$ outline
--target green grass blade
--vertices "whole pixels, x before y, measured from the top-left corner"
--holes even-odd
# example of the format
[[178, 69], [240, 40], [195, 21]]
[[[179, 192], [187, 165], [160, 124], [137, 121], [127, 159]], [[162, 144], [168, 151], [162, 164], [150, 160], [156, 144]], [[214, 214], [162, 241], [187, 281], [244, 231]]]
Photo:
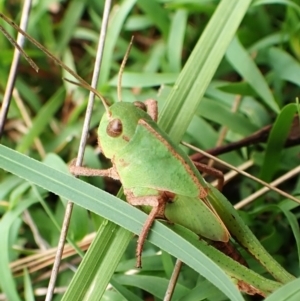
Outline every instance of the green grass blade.
[[26, 269], [25, 268], [24, 275], [24, 280], [25, 296], [25, 300], [28, 301], [33, 301], [35, 300], [34, 295], [33, 287], [28, 270]]
[[[161, 74], [153, 73], [141, 73], [125, 72], [122, 76], [122, 88], [146, 87], [150, 87], [157, 86], [165, 84], [172, 84], [176, 81], [177, 74], [169, 73], [159, 73]], [[118, 76], [116, 76], [108, 83], [112, 86], [117, 87], [118, 83]]]
[[226, 56], [230, 63], [246, 82], [250, 84], [253, 90], [255, 90], [264, 102], [267, 105], [276, 113], [280, 110], [264, 77], [248, 53], [243, 47], [237, 38], [234, 38], [229, 47]]
[[298, 256], [298, 263], [300, 266], [300, 233], [299, 224], [297, 219], [294, 213], [293, 213], [289, 210], [284, 207], [286, 206], [280, 204], [279, 206], [282, 211], [286, 217], [292, 230], [296, 243], [297, 250]]
[[[133, 234], [123, 228], [119, 228], [117, 232], [115, 232], [116, 225], [106, 220], [100, 227], [96, 237], [90, 247], [86, 255], [80, 265], [79, 270], [73, 278], [62, 300], [99, 300], [106, 288], [108, 283], [118, 264], [120, 259], [128, 244], [128, 242], [132, 237]], [[114, 236], [110, 234], [114, 232]]]
[[172, 90], [167, 99], [159, 120], [160, 125], [171, 137], [177, 143], [181, 140], [209, 84], [235, 33], [252, 0], [246, 0], [242, 1], [236, 0], [223, 0], [220, 3], [195, 47], [192, 53], [179, 76]]
[[[140, 288], [150, 293], [155, 297], [160, 298], [158, 299], [163, 299], [168, 285], [168, 279], [163, 279], [160, 277], [145, 275], [117, 275], [112, 277], [121, 284], [125, 286], [132, 286]], [[181, 285], [177, 285], [172, 299], [176, 300], [182, 297], [188, 293], [189, 289]]]
[[297, 104], [289, 104], [285, 106], [277, 117], [271, 130], [268, 138], [266, 152], [265, 150], [264, 158], [259, 178], [267, 182], [271, 181], [280, 164], [281, 152], [288, 137], [294, 117], [297, 111]]
[[57, 45], [56, 52], [60, 55], [64, 52], [68, 44], [72, 37], [75, 27], [76, 24], [80, 22], [81, 16], [84, 12], [86, 8], [86, 3], [89, 1], [77, 0], [72, 0], [68, 6], [67, 11], [64, 15], [60, 28], [61, 28], [57, 42]]
[[137, 296], [124, 286], [121, 285], [116, 281], [112, 278], [110, 281], [111, 285], [127, 300], [136, 301], [142, 301], [144, 300]]
[[151, 1], [137, 0], [137, 4], [145, 13], [148, 17], [156, 26], [162, 33], [164, 37], [167, 37], [169, 29], [169, 22], [170, 22], [168, 14], [166, 8], [165, 10], [162, 6], [161, 7], [157, 1]]
[[186, 29], [187, 22], [187, 18], [188, 16], [187, 11], [183, 10], [179, 10], [174, 14], [170, 28], [170, 35], [169, 33], [167, 52], [169, 64], [170, 66], [170, 70], [174, 72], [177, 72], [181, 70], [182, 51], [184, 44], [184, 40]]
[[37, 201], [32, 199], [28, 199], [21, 202], [13, 209], [5, 214], [2, 218], [0, 222], [0, 235], [1, 239], [0, 258], [0, 285], [8, 300], [17, 300], [15, 301], [21, 300], [19, 296], [16, 288], [14, 279], [9, 266], [9, 253], [11, 249], [10, 241], [9, 236], [10, 238], [10, 230], [12, 226], [15, 221], [23, 212]]
[[35, 118], [31, 127], [28, 133], [24, 136], [18, 145], [17, 150], [22, 153], [27, 151], [33, 143], [35, 138], [36, 138], [44, 131], [45, 127], [49, 125], [49, 123], [52, 119], [55, 112], [59, 109], [62, 104], [64, 100], [64, 89], [62, 88], [55, 93], [47, 103], [39, 112]]
[[295, 2], [288, 0], [256, 0], [255, 2], [254, 0], [253, 6], [263, 5], [270, 4], [281, 4], [292, 7], [293, 8], [298, 11], [299, 15], [300, 13], [300, 5], [297, 5], [296, 2]]
[[[74, 203], [98, 214], [104, 217], [134, 233], [139, 234], [146, 219], [146, 215], [142, 212], [132, 206], [97, 188], [75, 178], [73, 176], [62, 173], [26, 156], [0, 145], [0, 167], [52, 192], [66, 198], [74, 201]], [[183, 261], [205, 277], [215, 285], [222, 291], [232, 300], [243, 300], [242, 296], [232, 282], [218, 266], [193, 246], [177, 235], [159, 222], [156, 222], [150, 233], [149, 240], [161, 248]], [[118, 254], [123, 254], [122, 250]]]
[[300, 65], [299, 61], [294, 58], [284, 50], [274, 47], [268, 50], [268, 62], [275, 72], [278, 77], [289, 82], [293, 83], [298, 86], [300, 86], [299, 71], [300, 73]]
[[299, 278], [287, 284], [265, 299], [265, 301], [296, 301], [300, 300], [300, 278]]

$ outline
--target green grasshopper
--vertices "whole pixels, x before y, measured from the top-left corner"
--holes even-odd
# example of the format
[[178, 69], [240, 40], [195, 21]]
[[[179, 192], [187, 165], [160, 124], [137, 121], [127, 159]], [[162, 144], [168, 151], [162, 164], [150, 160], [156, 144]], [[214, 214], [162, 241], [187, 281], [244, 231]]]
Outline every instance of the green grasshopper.
[[[216, 242], [224, 242], [226, 249], [231, 235], [248, 251], [278, 280], [284, 283], [290, 281], [294, 278], [280, 266], [264, 249], [247, 226], [243, 222], [237, 212], [219, 190], [207, 183], [203, 178], [194, 164], [180, 147], [174, 144], [167, 134], [162, 131], [156, 123], [157, 115], [157, 106], [155, 101], [150, 100], [135, 103], [118, 102], [109, 107], [102, 117], [98, 130], [98, 144], [104, 155], [111, 160], [113, 167], [105, 170], [94, 169], [70, 165], [70, 170], [74, 175], [89, 176], [107, 176], [121, 181], [127, 201], [134, 206], [138, 206], [149, 215], [138, 238], [136, 253], [137, 259], [137, 267], [141, 267], [141, 256], [144, 243], [150, 228], [156, 218], [164, 220], [170, 223], [178, 224], [187, 228], [211, 243]], [[259, 289], [247, 284], [244, 280], [238, 281], [239, 289], [249, 294], [266, 294]]]
[[127, 201], [134, 206], [140, 206], [144, 211], [149, 212], [149, 216], [144, 225], [137, 242], [137, 266], [141, 266], [141, 255], [144, 241], [156, 217], [170, 222], [181, 225], [191, 230], [198, 235], [212, 241], [228, 242], [231, 236], [250, 253], [281, 283], [289, 282], [294, 278], [282, 268], [265, 250], [239, 216], [237, 212], [222, 194], [204, 180], [191, 160], [157, 125], [157, 106], [155, 101], [149, 100], [142, 102], [129, 103], [125, 102], [118, 102], [108, 107], [102, 96], [75, 73], [56, 58], [46, 49], [20, 29], [11, 21], [0, 13], [0, 16], [25, 36], [48, 55], [57, 63], [79, 80], [80, 84], [92, 91], [101, 99], [106, 110], [101, 120], [98, 131], [99, 145], [105, 156], [112, 161], [113, 167], [106, 170], [99, 170], [82, 167], [76, 167], [71, 164], [70, 169], [73, 174], [88, 176], [107, 176], [122, 181]]

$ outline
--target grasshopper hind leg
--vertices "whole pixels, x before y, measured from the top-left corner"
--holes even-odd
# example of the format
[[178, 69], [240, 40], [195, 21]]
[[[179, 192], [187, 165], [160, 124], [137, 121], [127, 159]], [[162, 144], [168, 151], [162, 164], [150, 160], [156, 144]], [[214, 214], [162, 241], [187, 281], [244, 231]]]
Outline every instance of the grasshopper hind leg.
[[161, 215], [160, 214], [161, 210], [163, 210], [165, 206], [164, 204], [161, 204], [156, 207], [152, 207], [151, 211], [143, 227], [138, 239], [137, 244], [136, 253], [137, 261], [136, 266], [137, 268], [141, 268], [141, 257], [144, 243], [148, 235], [148, 233], [155, 219], [156, 218]]

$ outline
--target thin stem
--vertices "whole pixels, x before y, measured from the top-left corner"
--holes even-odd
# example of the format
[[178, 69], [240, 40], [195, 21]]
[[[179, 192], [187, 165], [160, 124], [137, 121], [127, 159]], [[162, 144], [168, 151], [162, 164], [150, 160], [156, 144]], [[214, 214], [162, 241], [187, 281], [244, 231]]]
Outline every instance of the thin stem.
[[182, 261], [181, 261], [178, 259], [177, 259], [174, 267], [173, 272], [170, 279], [166, 293], [164, 297], [163, 301], [170, 301], [172, 297], [173, 293], [174, 292], [178, 277], [179, 277], [180, 272], [182, 265]]
[[[24, 51], [21, 51], [25, 41], [25, 37], [19, 33], [17, 37], [17, 49], [14, 50], [14, 54], [6, 87], [5, 92], [3, 99], [2, 104], [0, 115], [0, 140], [2, 138], [5, 123], [11, 100], [12, 92], [15, 84], [17, 68], [18, 66], [21, 54], [22, 52], [24, 55]], [[22, 29], [26, 30], [31, 7], [31, 0], [26, 0], [24, 3], [21, 17], [20, 26]], [[12, 37], [6, 32], [2, 26], [1, 27], [3, 30], [4, 35], [7, 37], [10, 42], [14, 41]], [[28, 62], [31, 62], [37, 67], [30, 58]]]

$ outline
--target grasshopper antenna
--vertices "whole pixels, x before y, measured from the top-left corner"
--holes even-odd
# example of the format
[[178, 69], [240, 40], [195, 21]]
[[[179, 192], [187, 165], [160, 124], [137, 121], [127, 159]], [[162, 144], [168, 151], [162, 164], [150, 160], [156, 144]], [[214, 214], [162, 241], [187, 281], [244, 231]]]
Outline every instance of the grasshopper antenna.
[[121, 90], [122, 84], [122, 77], [123, 73], [127, 60], [129, 56], [130, 50], [131, 50], [134, 38], [134, 36], [132, 36], [129, 44], [122, 62], [120, 68], [118, 76], [118, 81], [117, 90], [118, 98], [119, 102], [122, 102]]
[[104, 106], [107, 113], [109, 114], [109, 107], [106, 102], [106, 101], [102, 95], [94, 88], [92, 87], [87, 83], [85, 81], [81, 82], [76, 82], [66, 78], [63, 78], [64, 80], [73, 84], [77, 86], [82, 87], [94, 93], [102, 102]]
[[[26, 60], [37, 73], [39, 69], [38, 67], [34, 62], [26, 53], [19, 44], [15, 42], [14, 38], [0, 25], [0, 30], [12, 45], [17, 48], [19, 52], [23, 55]], [[0, 15], [3, 19], [4, 14], [3, 16], [1, 12]]]
[[[105, 100], [96, 89], [92, 87], [83, 79], [71, 69], [57, 58], [49, 51], [43, 46], [41, 44], [31, 37], [16, 24], [11, 20], [4, 15], [5, 14], [0, 13], [0, 17], [29, 40], [34, 45], [41, 50], [49, 57], [58, 65], [59, 65], [63, 68], [79, 81], [81, 86], [91, 91], [100, 98], [102, 102], [107, 113], [108, 115], [109, 113], [109, 107]], [[38, 71], [38, 67], [36, 65], [20, 47], [14, 40], [4, 29], [1, 25], [0, 29], [10, 42], [21, 52], [32, 67], [37, 71]]]

